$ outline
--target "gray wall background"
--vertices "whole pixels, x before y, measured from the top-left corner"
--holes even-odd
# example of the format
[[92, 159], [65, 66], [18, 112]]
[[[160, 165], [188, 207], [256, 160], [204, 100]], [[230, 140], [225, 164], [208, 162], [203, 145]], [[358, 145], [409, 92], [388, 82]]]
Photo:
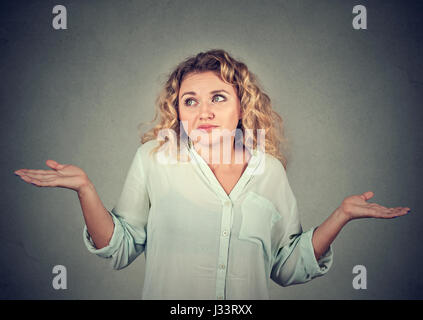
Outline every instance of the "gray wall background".
[[[422, 17], [423, 5], [420, 1], [202, 1], [10, 1], [1, 3], [0, 45], [1, 49], [1, 166], [0, 299], [140, 299], [144, 279], [145, 256], [141, 256], [127, 268], [119, 271], [111, 270], [107, 261], [89, 253], [82, 242], [83, 218], [76, 192], [60, 188], [38, 188], [22, 181], [12, 173], [19, 168], [46, 169], [45, 160], [50, 159], [81, 166], [94, 183], [106, 208], [112, 209], [119, 196], [130, 162], [139, 143], [137, 125], [154, 117], [154, 101], [166, 73], [187, 56], [213, 48], [222, 48], [243, 61], [258, 75], [275, 108], [285, 120], [286, 135], [292, 143], [288, 173], [291, 186], [297, 198], [304, 230], [323, 222], [346, 196], [372, 190], [376, 196], [369, 201], [388, 206], [410, 206], [410, 215], [390, 220], [364, 219], [351, 222], [341, 231], [334, 243], [334, 264], [329, 273], [308, 283], [284, 288], [272, 283], [271, 299], [423, 299], [422, 208], [421, 192], [422, 158], [421, 108], [423, 79]], [[65, 265], [68, 272], [68, 290], [54, 290], [51, 284], [53, 265]], [[52, 29], [52, 7], [57, 4], [65, 5], [68, 12], [68, 30]], [[368, 30], [352, 29], [352, 9], [357, 3], [367, 6]], [[352, 268], [359, 264], [367, 267], [367, 290], [354, 290]]]

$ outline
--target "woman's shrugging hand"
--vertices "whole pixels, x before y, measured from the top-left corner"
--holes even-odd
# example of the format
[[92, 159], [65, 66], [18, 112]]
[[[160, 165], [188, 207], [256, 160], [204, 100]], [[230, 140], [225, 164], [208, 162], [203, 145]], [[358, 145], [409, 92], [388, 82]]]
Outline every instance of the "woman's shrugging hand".
[[380, 205], [376, 203], [372, 203], [366, 202], [374, 196], [374, 193], [371, 191], [367, 191], [360, 195], [353, 195], [345, 198], [341, 205], [338, 209], [345, 217], [348, 221], [350, 220], [364, 218], [381, 218], [388, 219], [393, 218], [407, 214], [410, 208], [406, 207], [395, 207], [391, 208]]
[[54, 170], [45, 170], [23, 169], [16, 170], [14, 173], [19, 176], [26, 182], [39, 187], [57, 187], [71, 189], [78, 192], [86, 185], [89, 183], [88, 177], [82, 169], [76, 166], [69, 164], [61, 164], [53, 160], [47, 160], [45, 164]]

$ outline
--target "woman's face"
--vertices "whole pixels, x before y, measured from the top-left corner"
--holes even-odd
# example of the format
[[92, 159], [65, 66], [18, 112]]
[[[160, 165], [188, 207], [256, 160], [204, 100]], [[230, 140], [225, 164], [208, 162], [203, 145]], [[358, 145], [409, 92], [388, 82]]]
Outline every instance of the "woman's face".
[[[200, 73], [191, 73], [185, 76], [181, 84], [178, 98], [179, 108], [179, 115], [185, 131], [194, 142], [202, 144], [215, 144], [221, 142], [220, 136], [228, 136], [237, 126], [239, 119], [241, 119], [241, 108], [239, 99], [235, 87], [225, 83], [214, 72], [208, 71]], [[200, 128], [205, 125], [212, 125], [216, 127], [208, 128]]]

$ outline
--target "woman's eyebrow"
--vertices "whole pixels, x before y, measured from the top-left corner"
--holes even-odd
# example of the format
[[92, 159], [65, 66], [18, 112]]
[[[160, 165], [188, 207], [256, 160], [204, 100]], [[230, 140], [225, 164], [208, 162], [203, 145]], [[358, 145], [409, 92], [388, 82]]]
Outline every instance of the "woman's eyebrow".
[[[219, 89], [221, 90], [215, 90], [210, 92], [210, 94], [214, 94], [222, 92], [228, 93], [226, 94], [230, 95], [230, 93], [223, 89]], [[187, 94], [194, 95], [195, 97], [196, 93], [192, 91], [191, 91], [187, 92], [186, 92], [181, 95], [181, 99], [184, 95], [189, 95]]]
[[223, 92], [227, 93], [229, 95], [231, 94], [225, 90], [221, 89], [220, 90], [216, 90], [209, 92], [212, 94]]

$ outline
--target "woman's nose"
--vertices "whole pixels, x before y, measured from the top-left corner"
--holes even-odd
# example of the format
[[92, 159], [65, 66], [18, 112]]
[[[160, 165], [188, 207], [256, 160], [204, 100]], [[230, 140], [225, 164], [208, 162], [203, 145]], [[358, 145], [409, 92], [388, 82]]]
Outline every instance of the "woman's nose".
[[206, 101], [200, 104], [200, 119], [203, 120], [208, 119], [212, 119], [214, 118], [214, 114], [213, 112], [211, 103], [210, 103]]

